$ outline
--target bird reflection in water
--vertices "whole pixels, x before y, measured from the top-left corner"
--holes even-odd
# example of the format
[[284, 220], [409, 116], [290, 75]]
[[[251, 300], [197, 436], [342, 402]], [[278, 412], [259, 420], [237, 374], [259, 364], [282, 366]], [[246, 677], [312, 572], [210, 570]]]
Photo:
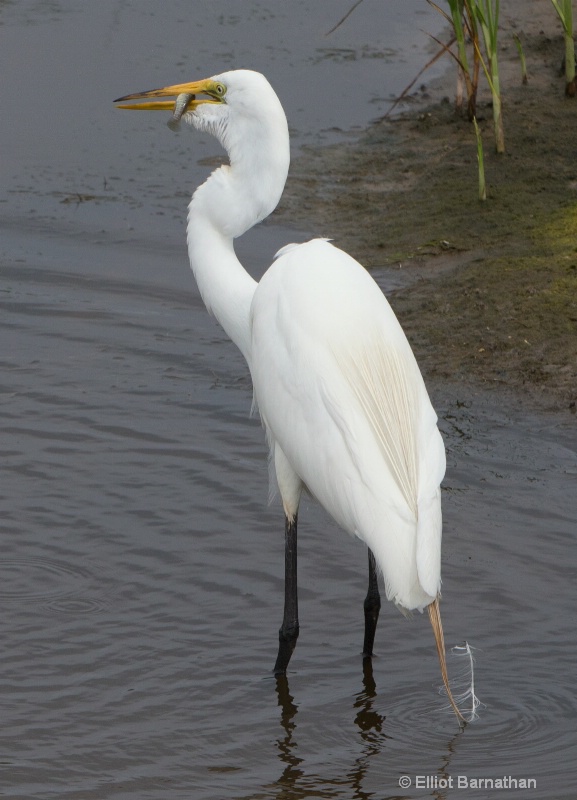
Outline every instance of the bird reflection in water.
[[363, 688], [355, 697], [353, 708], [356, 713], [354, 719], [362, 744], [361, 753], [355, 759], [343, 776], [328, 778], [312, 774], [307, 775], [303, 767], [303, 759], [297, 754], [298, 748], [296, 737], [298, 707], [290, 691], [286, 675], [276, 676], [276, 688], [281, 715], [280, 719], [284, 734], [277, 739], [278, 756], [284, 769], [275, 786], [276, 792], [275, 797], [285, 800], [296, 800], [313, 797], [322, 788], [326, 790], [332, 786], [347, 790], [347, 796], [354, 800], [368, 800], [374, 796], [373, 791], [366, 792], [362, 787], [372, 758], [381, 752], [388, 736], [383, 731], [386, 717], [378, 712], [374, 706], [377, 695], [371, 659], [363, 659]]
[[[362, 688], [355, 697], [353, 702], [354, 720], [361, 746], [359, 755], [354, 757], [350, 766], [345, 772], [333, 777], [307, 772], [304, 765], [305, 757], [298, 756], [298, 744], [296, 735], [298, 706], [291, 693], [286, 675], [277, 676], [276, 685], [281, 725], [284, 733], [276, 741], [278, 756], [282, 766], [282, 773], [274, 784], [267, 786], [267, 798], [273, 797], [277, 800], [307, 800], [312, 797], [346, 797], [351, 800], [374, 800], [377, 796], [372, 788], [366, 787], [369, 768], [375, 768], [375, 759], [380, 755], [384, 757], [387, 740], [394, 738], [385, 732], [386, 715], [381, 714], [376, 707], [378, 694], [373, 674], [372, 659], [364, 658]], [[443, 750], [439, 767], [435, 774], [436, 780], [429, 795], [437, 800], [447, 800], [450, 783], [450, 764], [463, 731], [459, 729], [447, 742]], [[398, 799], [402, 796], [395, 793], [386, 797]], [[374, 788], [374, 772], [372, 782]]]

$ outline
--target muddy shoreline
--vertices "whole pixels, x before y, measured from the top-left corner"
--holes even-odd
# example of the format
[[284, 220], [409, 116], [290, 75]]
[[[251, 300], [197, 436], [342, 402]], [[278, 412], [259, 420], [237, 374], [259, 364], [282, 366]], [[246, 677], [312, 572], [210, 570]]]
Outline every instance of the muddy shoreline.
[[[488, 200], [478, 201], [476, 144], [471, 124], [453, 108], [453, 72], [437, 86], [420, 85], [401, 113], [376, 122], [360, 138], [321, 148], [306, 148], [294, 162], [278, 217], [332, 239], [368, 267], [396, 269], [404, 276], [403, 286], [389, 297], [431, 386], [456, 382], [464, 385], [510, 391], [533, 406], [574, 413], [577, 396], [577, 146], [575, 136], [577, 100], [565, 99], [560, 71], [563, 48], [560, 30], [550, 4], [536, 3], [539, 12], [527, 20], [524, 6], [515, 3], [521, 16], [502, 18], [500, 59], [507, 152], [499, 157], [493, 150], [491, 102], [483, 86], [479, 99], [478, 116], [484, 142]], [[522, 85], [513, 32], [521, 37], [528, 65], [529, 83]]]

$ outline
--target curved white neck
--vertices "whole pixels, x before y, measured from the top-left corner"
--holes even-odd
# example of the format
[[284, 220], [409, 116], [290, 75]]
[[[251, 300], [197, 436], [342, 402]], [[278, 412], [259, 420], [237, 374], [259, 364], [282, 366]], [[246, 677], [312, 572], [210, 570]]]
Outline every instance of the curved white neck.
[[239, 348], [250, 365], [250, 307], [257, 284], [240, 263], [234, 251], [233, 240], [270, 214], [278, 204], [286, 181], [289, 163], [288, 127], [283, 113], [280, 125], [278, 118], [268, 127], [260, 125], [257, 140], [250, 136], [254, 131], [235, 131], [241, 134], [235, 143], [226, 142], [231, 163], [216, 170], [194, 194], [189, 206], [187, 237], [190, 262], [204, 303]]
[[244, 268], [235, 254], [232, 238], [223, 235], [202, 212], [197, 211], [197, 206], [201, 196], [197, 190], [190, 204], [187, 237], [190, 262], [201, 296], [209, 313], [213, 314], [220, 323], [229, 337], [239, 348], [248, 362], [250, 357], [250, 307], [257, 284]]

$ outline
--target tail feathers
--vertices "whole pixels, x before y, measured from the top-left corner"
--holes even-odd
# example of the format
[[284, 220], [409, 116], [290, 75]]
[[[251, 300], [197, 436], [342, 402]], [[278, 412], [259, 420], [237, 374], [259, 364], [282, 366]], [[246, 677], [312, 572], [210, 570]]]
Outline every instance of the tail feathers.
[[453, 696], [448, 675], [445, 652], [444, 637], [438, 597], [428, 606], [429, 616], [435, 637], [444, 688], [453, 709], [460, 723], [468, 723], [477, 717], [476, 710], [480, 704], [474, 692], [474, 678], [473, 659], [470, 646], [466, 643], [466, 652], [470, 659], [470, 672], [471, 676], [467, 690], [458, 695], [459, 703], [470, 702], [472, 709], [464, 714]]

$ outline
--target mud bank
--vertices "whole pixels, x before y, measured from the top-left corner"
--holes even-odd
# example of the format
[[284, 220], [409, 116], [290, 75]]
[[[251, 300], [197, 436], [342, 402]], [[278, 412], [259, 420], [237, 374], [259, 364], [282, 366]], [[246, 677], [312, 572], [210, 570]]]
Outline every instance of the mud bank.
[[[577, 384], [577, 100], [564, 98], [564, 80], [559, 73], [564, 49], [559, 26], [549, 3], [534, 4], [540, 12], [524, 22], [528, 10], [515, 2], [521, 16], [503, 17], [500, 54], [507, 153], [499, 156], [493, 151], [491, 99], [481, 90], [478, 111], [484, 144], [488, 200], [478, 200], [476, 145], [472, 125], [453, 108], [453, 72], [441, 86], [420, 86], [402, 113], [379, 120], [357, 140], [304, 150], [293, 166], [279, 216], [332, 239], [370, 268], [384, 267], [401, 271], [404, 285], [389, 298], [410, 339], [430, 383], [451, 381], [513, 390], [540, 407], [575, 411]], [[530, 80], [523, 84], [513, 32], [522, 38]]]

